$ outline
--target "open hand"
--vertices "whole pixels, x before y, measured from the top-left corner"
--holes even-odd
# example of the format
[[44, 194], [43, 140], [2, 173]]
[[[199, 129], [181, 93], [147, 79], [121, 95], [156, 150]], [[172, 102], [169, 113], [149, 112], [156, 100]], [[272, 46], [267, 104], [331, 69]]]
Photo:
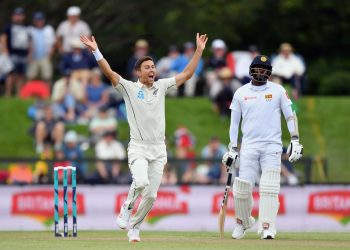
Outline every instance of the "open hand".
[[197, 32], [196, 39], [197, 48], [201, 49], [203, 51], [205, 48], [206, 43], [208, 39], [207, 35], [206, 34], [202, 35], [198, 35], [200, 34], [198, 33]]
[[91, 40], [86, 36], [85, 35], [81, 35], [80, 38], [81, 41], [86, 47], [92, 51], [95, 51], [98, 47], [96, 42], [94, 36], [91, 36]]

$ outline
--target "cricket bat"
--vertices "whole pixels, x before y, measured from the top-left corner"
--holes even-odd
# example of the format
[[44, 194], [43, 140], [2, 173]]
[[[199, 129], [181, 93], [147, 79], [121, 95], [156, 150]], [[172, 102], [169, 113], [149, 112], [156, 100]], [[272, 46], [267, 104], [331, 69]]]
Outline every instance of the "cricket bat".
[[221, 208], [220, 210], [218, 222], [219, 222], [220, 235], [222, 239], [224, 236], [224, 229], [227, 206], [227, 203], [228, 199], [229, 191], [231, 187], [232, 176], [232, 172], [230, 171], [228, 174], [228, 176], [224, 194], [223, 200], [221, 204]]

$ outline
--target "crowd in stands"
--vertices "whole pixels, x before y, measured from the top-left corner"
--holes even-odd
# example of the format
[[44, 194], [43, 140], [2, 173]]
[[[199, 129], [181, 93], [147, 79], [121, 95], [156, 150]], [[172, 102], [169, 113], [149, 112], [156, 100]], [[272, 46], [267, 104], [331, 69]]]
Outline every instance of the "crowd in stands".
[[[75, 5], [67, 8], [66, 19], [61, 22], [56, 29], [45, 21], [45, 13], [38, 11], [31, 16], [31, 23], [28, 27], [25, 9], [18, 7], [13, 10], [9, 24], [3, 28], [0, 38], [0, 91], [5, 97], [16, 96], [23, 98], [31, 97], [36, 99], [26, 115], [34, 122], [28, 133], [33, 137], [33, 145], [40, 160], [33, 167], [23, 163], [19, 163], [9, 167], [8, 173], [0, 172], [0, 181], [6, 179], [8, 183], [47, 183], [49, 170], [47, 160], [57, 159], [56, 166], [74, 165], [78, 167], [78, 176], [80, 180], [92, 183], [128, 183], [132, 181], [129, 173], [123, 170], [122, 161], [126, 159], [126, 142], [118, 141], [118, 121], [127, 119], [122, 97], [104, 79], [95, 60], [79, 40], [80, 35], [91, 35], [90, 25], [81, 19], [81, 9]], [[253, 58], [260, 53], [258, 48], [252, 44], [246, 51], [230, 51], [223, 39], [214, 39], [211, 44], [209, 58], [201, 60], [192, 78], [184, 85], [169, 96], [188, 97], [199, 95], [208, 96], [213, 104], [213, 110], [223, 117], [230, 117], [229, 107], [235, 91], [241, 86], [250, 82], [249, 66]], [[181, 161], [165, 165], [163, 184], [187, 183], [212, 184], [225, 183], [226, 173], [220, 160], [226, 148], [217, 137], [212, 137], [200, 155], [195, 154], [196, 142], [195, 137], [186, 127], [181, 126], [174, 133], [174, 154], [168, 154]], [[151, 55], [155, 62], [159, 78], [171, 77], [185, 68], [195, 51], [195, 44], [190, 41], [185, 42], [182, 48], [170, 44], [167, 55], [158, 59], [152, 54], [149, 43], [144, 38], [135, 41], [134, 52], [126, 62], [125, 78], [137, 81], [134, 66], [137, 59], [145, 55]], [[305, 64], [301, 56], [294, 53], [291, 44], [282, 42], [278, 54], [271, 56], [273, 66], [272, 79], [281, 84], [291, 84], [293, 98], [298, 99], [305, 86]], [[94, 173], [89, 175], [88, 166], [83, 160], [87, 148], [94, 149], [94, 154], [97, 159]], [[298, 181], [291, 165], [284, 161], [282, 172], [287, 183], [295, 185]], [[76, 123], [87, 126], [89, 133], [88, 138], [78, 134], [73, 130]], [[199, 164], [195, 159], [199, 157], [203, 159]]]

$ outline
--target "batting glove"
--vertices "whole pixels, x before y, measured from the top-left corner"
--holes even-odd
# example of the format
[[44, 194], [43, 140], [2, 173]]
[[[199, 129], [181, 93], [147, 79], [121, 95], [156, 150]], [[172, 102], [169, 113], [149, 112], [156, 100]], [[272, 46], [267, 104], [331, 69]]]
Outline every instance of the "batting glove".
[[290, 162], [294, 162], [300, 159], [303, 155], [303, 146], [299, 143], [299, 139], [292, 139], [289, 145], [287, 151], [288, 156], [289, 154], [289, 160]]
[[238, 167], [239, 159], [239, 155], [236, 147], [231, 147], [231, 144], [229, 144], [229, 151], [224, 154], [222, 159], [222, 163], [226, 166], [227, 172], [228, 172], [232, 171], [232, 167], [235, 166], [237, 169]]

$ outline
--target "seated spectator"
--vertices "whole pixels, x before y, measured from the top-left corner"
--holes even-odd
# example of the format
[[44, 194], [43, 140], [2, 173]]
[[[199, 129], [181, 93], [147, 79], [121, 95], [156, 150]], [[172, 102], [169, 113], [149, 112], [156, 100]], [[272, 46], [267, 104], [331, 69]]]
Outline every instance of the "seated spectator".
[[168, 163], [164, 166], [164, 170], [163, 172], [161, 184], [164, 185], [176, 185], [178, 181], [177, 174], [174, 168]]
[[70, 74], [72, 79], [78, 81], [82, 83], [84, 87], [87, 85], [90, 75], [90, 71], [97, 66], [96, 60], [92, 56], [90, 52], [85, 49], [81, 41], [77, 38], [71, 41], [72, 52], [64, 54], [60, 63], [60, 70], [62, 75], [66, 75]]
[[87, 168], [83, 161], [82, 162], [84, 155], [82, 149], [80, 148], [78, 134], [74, 131], [70, 130], [72, 131], [69, 131], [65, 134], [63, 148], [62, 148], [64, 156], [65, 159], [70, 161], [73, 166], [76, 167], [77, 171], [77, 176], [78, 180], [84, 180], [87, 175]]
[[64, 134], [65, 126], [62, 120], [53, 116], [52, 106], [48, 105], [45, 108], [43, 118], [36, 122], [33, 129], [34, 131], [36, 146], [36, 152], [40, 154], [44, 148], [44, 143], [48, 143], [55, 146], [55, 150], [61, 148], [63, 140]]
[[284, 184], [293, 185], [297, 185], [299, 184], [299, 180], [296, 174], [295, 173], [293, 164], [289, 161], [289, 157], [287, 153], [287, 148], [285, 147], [283, 147], [282, 155], [281, 170], [281, 183]]
[[167, 56], [164, 57], [159, 60], [156, 65], [157, 72], [157, 76], [160, 78], [166, 78], [171, 77], [174, 75], [172, 71], [171, 72], [171, 67], [173, 63], [180, 54], [176, 46], [175, 45], [171, 45], [169, 48], [169, 50]]
[[83, 105], [85, 94], [85, 89], [82, 83], [78, 81], [73, 79], [68, 75], [56, 81], [53, 86], [52, 95], [53, 106], [55, 113], [59, 113], [60, 117], [61, 117], [66, 121], [71, 122], [75, 122], [77, 114], [81, 113], [81, 110], [83, 110]]
[[91, 71], [89, 83], [86, 88], [86, 99], [85, 104], [87, 109], [84, 113], [84, 118], [89, 119], [92, 117], [97, 114], [99, 108], [108, 104], [108, 94], [106, 85], [103, 83], [101, 78], [102, 76], [101, 71], [97, 68]]
[[221, 69], [219, 73], [219, 78], [213, 86], [213, 87], [216, 86], [217, 90], [216, 89], [217, 93], [213, 96], [213, 101], [215, 105], [214, 110], [219, 113], [222, 117], [230, 117], [231, 113], [231, 111], [229, 108], [232, 101], [233, 95], [235, 90], [236, 90], [241, 86], [238, 82], [233, 79], [233, 75], [229, 68], [225, 67], [225, 68]]
[[181, 126], [174, 132], [175, 142], [175, 155], [176, 159], [187, 160], [182, 162], [181, 163], [179, 169], [181, 177], [181, 183], [193, 183], [194, 174], [193, 172], [196, 166], [196, 164], [193, 160], [196, 156], [194, 148], [195, 148], [195, 139], [191, 132], [185, 126]]
[[31, 184], [33, 181], [33, 175], [31, 166], [27, 163], [23, 162], [18, 162], [20, 163], [15, 163], [10, 165], [8, 169], [9, 177], [8, 175], [7, 183], [10, 184]]
[[293, 53], [293, 49], [290, 43], [282, 43], [280, 47], [280, 52], [276, 57], [272, 59], [272, 73], [271, 80], [281, 84], [290, 84], [292, 87], [292, 95], [295, 100], [297, 100], [302, 91], [304, 78], [305, 69], [305, 65], [301, 57]]
[[99, 108], [99, 110], [98, 115], [93, 118], [90, 123], [89, 128], [91, 134], [91, 138], [92, 144], [94, 144], [100, 140], [102, 136], [105, 132], [111, 132], [116, 133], [117, 129], [117, 122], [116, 118], [108, 113], [108, 109], [105, 105]]
[[[38, 121], [42, 119], [44, 117], [45, 107], [49, 105], [47, 102], [40, 99], [38, 99], [30, 106], [29, 107], [27, 111], [27, 114], [30, 119], [34, 121]], [[57, 114], [53, 114], [54, 117], [58, 117], [58, 115]]]
[[126, 160], [126, 151], [122, 143], [119, 142], [114, 139], [114, 133], [110, 132], [105, 132], [102, 138], [96, 145], [95, 149], [97, 161], [96, 166], [99, 178], [102, 183], [120, 183], [122, 178], [121, 173], [121, 164], [120, 160]]
[[[68, 160], [65, 159], [65, 157], [64, 153], [62, 149], [59, 149], [54, 152], [55, 154], [55, 158], [56, 160], [53, 165], [54, 169], [56, 167], [65, 167], [72, 166], [72, 162]], [[63, 178], [63, 171], [59, 171], [58, 174], [59, 183], [60, 182], [62, 182]], [[71, 171], [68, 171], [68, 183], [71, 183]]]
[[0, 169], [0, 184], [6, 184], [7, 182], [7, 178], [8, 180], [9, 175], [8, 171], [4, 169]]
[[36, 162], [34, 167], [33, 176], [33, 182], [37, 184], [45, 184], [49, 182], [48, 170], [49, 168], [47, 160], [51, 160], [53, 159], [53, 155], [52, 148], [50, 144], [45, 144], [44, 147], [43, 152], [39, 155], [40, 161]]
[[[184, 51], [180, 56], [175, 59], [171, 67], [171, 71], [178, 73], [183, 71], [193, 56], [193, 55], [195, 51], [195, 46], [193, 42], [186, 42], [184, 45]], [[196, 88], [197, 82], [202, 73], [203, 69], [203, 64], [204, 64], [202, 59], [200, 59], [200, 60], [194, 74], [193, 75], [185, 84], [178, 88], [178, 96], [194, 96]]]
[[235, 77], [240, 81], [241, 85], [248, 84], [251, 80], [251, 78], [249, 74], [249, 68], [252, 61], [256, 56], [260, 54], [257, 47], [254, 45], [250, 45], [248, 51], [236, 51], [234, 52], [235, 62], [236, 60], [235, 69]]
[[216, 137], [212, 137], [208, 145], [205, 146], [202, 150], [201, 154], [202, 158], [207, 159], [209, 159], [206, 164], [207, 168], [206, 173], [202, 176], [201, 181], [201, 183], [214, 183], [219, 184], [222, 173], [222, 165], [221, 161], [222, 157], [227, 150], [226, 146], [222, 144], [218, 138]]

